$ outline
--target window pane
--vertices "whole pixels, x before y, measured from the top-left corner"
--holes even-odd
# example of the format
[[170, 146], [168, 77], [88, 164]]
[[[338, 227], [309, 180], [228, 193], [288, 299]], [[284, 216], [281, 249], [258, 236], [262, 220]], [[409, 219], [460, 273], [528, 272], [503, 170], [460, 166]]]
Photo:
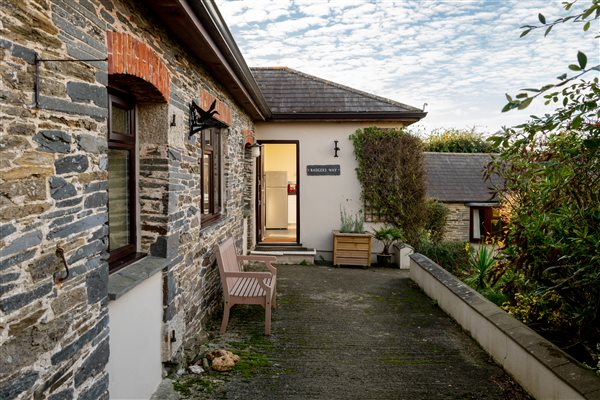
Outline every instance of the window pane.
[[109, 250], [113, 251], [126, 245], [130, 244], [130, 228], [129, 223], [130, 219], [129, 200], [129, 150], [108, 149], [108, 180], [109, 188], [108, 192], [109, 224]]
[[128, 110], [112, 102], [111, 119], [111, 130], [118, 133], [130, 135], [131, 134], [130, 130], [129, 121], [129, 114]]
[[[220, 197], [220, 184], [219, 186], [220, 178], [220, 170], [219, 166], [220, 154], [219, 148], [217, 146], [217, 150], [214, 155], [213, 159], [213, 176], [214, 188], [213, 186], [214, 194], [214, 203], [213, 205], [215, 209], [220, 207], [221, 200]], [[217, 140], [214, 142], [218, 144]]]
[[202, 179], [202, 191], [203, 195], [202, 214], [211, 214], [211, 209], [210, 205], [212, 196], [210, 190], [211, 164], [212, 154], [206, 154], [206, 152], [203, 156], [203, 166], [202, 170], [203, 174]]
[[480, 210], [476, 208], [472, 208], [471, 210], [472, 214], [472, 220], [473, 228], [472, 226], [473, 234], [473, 239], [481, 239], [481, 225], [480, 214]]
[[212, 144], [212, 130], [208, 129], [207, 129], [203, 131], [203, 136], [204, 144], [207, 146], [211, 146]]

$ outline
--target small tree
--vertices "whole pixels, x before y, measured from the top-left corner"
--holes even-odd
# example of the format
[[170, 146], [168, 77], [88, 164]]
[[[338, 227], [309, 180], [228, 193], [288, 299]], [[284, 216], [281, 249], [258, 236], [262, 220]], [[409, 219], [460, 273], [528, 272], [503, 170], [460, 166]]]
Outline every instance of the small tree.
[[354, 143], [355, 155], [358, 162], [357, 174], [362, 186], [362, 195], [366, 206], [378, 211], [385, 221], [401, 230], [409, 243], [416, 243], [419, 237], [419, 233], [424, 225], [426, 216], [425, 203], [425, 185], [422, 146], [422, 142], [416, 137], [401, 129], [386, 129], [371, 127], [357, 130], [351, 137]]

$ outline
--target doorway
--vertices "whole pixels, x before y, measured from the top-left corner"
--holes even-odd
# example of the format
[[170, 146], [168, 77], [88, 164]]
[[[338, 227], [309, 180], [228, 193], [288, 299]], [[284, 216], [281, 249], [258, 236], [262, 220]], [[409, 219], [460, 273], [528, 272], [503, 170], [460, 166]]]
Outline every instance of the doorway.
[[299, 201], [299, 141], [274, 141], [266, 140], [258, 142], [262, 146], [261, 153], [257, 163], [257, 238], [259, 243], [278, 244], [298, 244], [300, 236]]

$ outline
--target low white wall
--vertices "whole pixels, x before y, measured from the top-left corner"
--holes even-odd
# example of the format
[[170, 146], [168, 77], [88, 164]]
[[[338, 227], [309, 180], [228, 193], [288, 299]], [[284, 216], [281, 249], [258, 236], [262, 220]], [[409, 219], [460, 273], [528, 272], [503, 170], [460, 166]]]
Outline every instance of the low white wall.
[[581, 367], [560, 349], [502, 310], [438, 265], [421, 254], [411, 255], [410, 272], [411, 279], [420, 286], [429, 297], [436, 300], [440, 308], [457, 321], [521, 386], [537, 399], [598, 399], [600, 395], [600, 379], [591, 371]]
[[160, 348], [161, 342], [162, 307], [162, 295], [161, 274], [157, 273], [144, 281], [121, 297], [116, 300], [109, 302], [110, 356], [107, 368], [109, 375], [109, 391], [111, 399], [149, 399], [162, 380], [162, 369]]

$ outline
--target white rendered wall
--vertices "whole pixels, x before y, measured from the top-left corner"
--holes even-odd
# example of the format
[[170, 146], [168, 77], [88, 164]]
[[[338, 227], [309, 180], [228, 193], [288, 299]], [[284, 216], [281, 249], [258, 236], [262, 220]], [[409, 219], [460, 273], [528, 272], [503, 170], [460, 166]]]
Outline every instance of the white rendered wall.
[[[269, 122], [255, 124], [255, 131], [258, 140], [299, 140], [299, 156], [298, 187], [300, 195], [300, 241], [307, 247], [314, 248], [327, 259], [331, 259], [332, 243], [332, 230], [340, 229], [340, 204], [349, 212], [356, 213], [361, 207], [360, 193], [361, 188], [356, 175], [356, 162], [353, 150], [353, 145], [349, 137], [357, 129], [376, 125], [382, 127], [398, 127], [402, 124], [393, 124], [346, 122]], [[341, 172], [340, 176], [306, 176], [306, 165], [330, 165], [339, 163]], [[334, 158], [334, 140], [338, 140], [338, 158]]]
[[161, 341], [162, 299], [161, 273], [156, 273], [116, 300], [109, 302], [110, 356], [108, 361], [109, 385], [110, 399], [148, 399], [156, 389], [162, 378], [162, 369], [160, 349]]

